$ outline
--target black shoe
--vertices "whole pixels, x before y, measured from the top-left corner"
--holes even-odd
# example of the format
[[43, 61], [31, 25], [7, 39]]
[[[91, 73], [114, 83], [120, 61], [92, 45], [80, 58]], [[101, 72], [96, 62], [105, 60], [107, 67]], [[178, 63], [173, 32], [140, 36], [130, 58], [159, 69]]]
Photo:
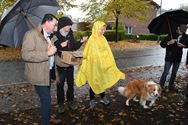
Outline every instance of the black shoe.
[[168, 94], [169, 90], [167, 87], [162, 87], [162, 95], [166, 96]]
[[78, 109], [78, 105], [73, 101], [69, 101], [71, 102], [67, 102], [69, 109], [74, 110]]
[[178, 89], [177, 88], [173, 86], [169, 86], [168, 89], [169, 87], [169, 91], [175, 92], [178, 93]]
[[188, 99], [186, 99], [185, 101], [184, 99], [184, 104], [186, 104], [187, 106], [188, 102]]
[[69, 110], [68, 104], [66, 103], [62, 105], [58, 105], [58, 113], [61, 114]]

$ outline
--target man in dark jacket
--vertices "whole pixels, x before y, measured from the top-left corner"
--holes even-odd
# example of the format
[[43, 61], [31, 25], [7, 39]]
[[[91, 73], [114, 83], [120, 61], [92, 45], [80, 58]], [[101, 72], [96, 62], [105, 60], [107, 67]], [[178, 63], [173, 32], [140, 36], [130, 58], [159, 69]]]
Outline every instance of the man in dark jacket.
[[[185, 91], [186, 103], [188, 103], [188, 83], [187, 83]], [[187, 52], [186, 63], [186, 67], [188, 70], [188, 51]]]
[[[74, 102], [73, 104], [74, 96], [74, 66], [70, 65], [67, 65], [61, 66], [57, 64], [57, 69], [59, 78], [59, 82], [57, 85], [57, 94], [58, 112], [61, 113], [62, 113], [69, 108], [74, 109], [75, 107]], [[57, 50], [58, 56], [62, 57], [61, 56], [62, 51], [73, 51], [79, 49], [83, 43], [87, 41], [87, 37], [83, 37], [80, 42], [79, 42], [74, 39], [73, 32], [71, 28], [73, 23], [71, 19], [68, 17], [64, 16], [60, 18], [58, 22], [58, 29], [56, 33], [54, 34], [57, 36], [58, 40], [54, 43], [57, 48]], [[65, 81], [65, 79], [68, 87], [67, 89], [66, 96], [67, 102], [65, 103], [64, 85]]]
[[165, 91], [164, 86], [166, 79], [167, 76], [172, 65], [172, 71], [168, 87], [169, 90], [172, 91], [178, 92], [179, 91], [175, 88], [174, 83], [179, 66], [182, 58], [183, 51], [183, 47], [186, 47], [188, 42], [188, 37], [185, 33], [187, 28], [187, 26], [182, 24], [183, 25], [178, 26], [177, 29], [176, 33], [171, 36], [173, 37], [167, 36], [167, 38], [160, 43], [161, 47], [166, 48], [165, 64], [163, 73], [162, 74], [160, 81], [160, 84], [164, 91], [163, 92]]

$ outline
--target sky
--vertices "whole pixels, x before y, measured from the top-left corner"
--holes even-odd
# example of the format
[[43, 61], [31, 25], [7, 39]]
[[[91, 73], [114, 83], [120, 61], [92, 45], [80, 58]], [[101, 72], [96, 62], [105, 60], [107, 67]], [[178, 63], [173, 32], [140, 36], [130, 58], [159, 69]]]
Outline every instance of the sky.
[[[162, 0], [162, 5], [162, 9], [168, 10], [172, 9], [176, 9], [180, 8], [181, 5], [188, 5], [188, 0]], [[154, 1], [160, 5], [161, 1], [161, 0], [152, 0]]]
[[[171, 9], [177, 9], [182, 5], [188, 5], [188, 0], [162, 0], [162, 9], [168, 10]], [[75, 8], [71, 9], [67, 12], [66, 13], [67, 15], [71, 15], [71, 16], [73, 19], [82, 18], [84, 17], [85, 13], [84, 13], [80, 10], [78, 8]], [[82, 2], [85, 2], [85, 0], [76, 0], [76, 4], [78, 4]], [[161, 0], [154, 0], [156, 3], [160, 5]]]

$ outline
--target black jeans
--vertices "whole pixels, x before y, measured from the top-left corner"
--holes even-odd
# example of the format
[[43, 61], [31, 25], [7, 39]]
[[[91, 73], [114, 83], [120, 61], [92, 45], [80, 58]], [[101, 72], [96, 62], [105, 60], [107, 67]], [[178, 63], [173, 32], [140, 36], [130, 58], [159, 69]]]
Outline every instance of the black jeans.
[[185, 93], [186, 99], [188, 99], [188, 82], [186, 86]]
[[57, 83], [57, 102], [59, 105], [63, 104], [65, 100], [64, 85], [65, 81], [66, 81], [68, 88], [67, 87], [66, 97], [68, 102], [73, 101], [74, 99], [74, 68], [73, 66], [67, 67], [58, 67], [57, 65], [57, 70], [59, 75], [60, 81], [60, 83]]
[[180, 63], [178, 63], [180, 62], [176, 63], [165, 61], [165, 64], [163, 73], [161, 77], [160, 82], [161, 87], [165, 87], [164, 86], [166, 79], [167, 76], [171, 67], [172, 66], [173, 66], [172, 69], [171, 78], [170, 76], [169, 86], [174, 86], [174, 83], [176, 76]]
[[[91, 88], [89, 90], [90, 100], [94, 99], [95, 98], [95, 94]], [[105, 95], [105, 92], [99, 94], [102, 99]]]

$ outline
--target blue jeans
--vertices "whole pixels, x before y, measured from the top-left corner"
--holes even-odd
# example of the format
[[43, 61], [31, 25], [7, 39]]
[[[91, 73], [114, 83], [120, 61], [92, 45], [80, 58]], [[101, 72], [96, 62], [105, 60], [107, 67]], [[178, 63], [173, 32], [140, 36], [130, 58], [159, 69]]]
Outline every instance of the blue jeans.
[[50, 112], [51, 98], [50, 90], [50, 86], [35, 86], [36, 91], [40, 99], [40, 107], [41, 121], [41, 125], [49, 125], [50, 116]]
[[172, 66], [173, 66], [172, 69], [171, 78], [170, 76], [169, 86], [174, 86], [174, 83], [176, 76], [180, 63], [176, 63], [165, 61], [164, 71], [163, 72], [161, 77], [160, 82], [161, 87], [165, 87], [164, 86], [166, 79], [167, 76], [171, 67]]

